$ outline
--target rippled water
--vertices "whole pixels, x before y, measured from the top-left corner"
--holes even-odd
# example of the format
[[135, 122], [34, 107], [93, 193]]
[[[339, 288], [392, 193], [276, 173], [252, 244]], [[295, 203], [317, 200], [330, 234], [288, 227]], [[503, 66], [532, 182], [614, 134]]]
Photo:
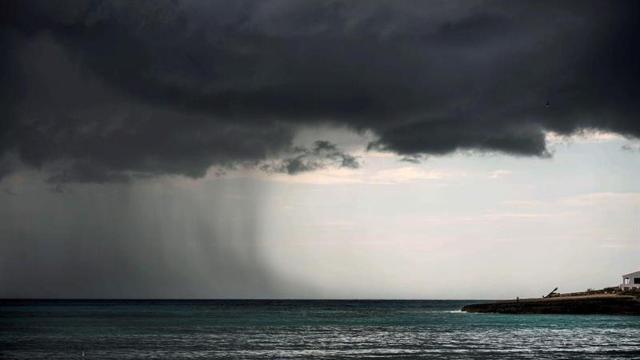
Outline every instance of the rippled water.
[[507, 359], [591, 359], [640, 358], [640, 317], [610, 316], [466, 314], [457, 310], [470, 301], [104, 301], [40, 301], [18, 302], [2, 301], [0, 305], [0, 359], [81, 359], [84, 353], [84, 359], [144, 359], [148, 358], [181, 359], [234, 358], [241, 359], [352, 358]]

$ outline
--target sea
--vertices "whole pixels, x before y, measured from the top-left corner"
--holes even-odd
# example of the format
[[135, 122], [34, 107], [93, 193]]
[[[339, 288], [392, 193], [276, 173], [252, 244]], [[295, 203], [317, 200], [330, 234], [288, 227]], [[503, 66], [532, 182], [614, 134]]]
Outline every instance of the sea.
[[0, 300], [0, 359], [625, 359], [640, 358], [640, 317], [625, 316], [573, 315], [512, 315], [464, 313], [461, 306], [478, 301], [385, 301], [209, 300], [188, 301], [74, 300]]

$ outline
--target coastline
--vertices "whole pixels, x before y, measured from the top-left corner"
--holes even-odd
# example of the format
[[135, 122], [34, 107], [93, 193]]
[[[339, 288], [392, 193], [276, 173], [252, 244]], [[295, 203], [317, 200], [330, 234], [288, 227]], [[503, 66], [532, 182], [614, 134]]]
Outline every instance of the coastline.
[[620, 315], [640, 315], [640, 298], [633, 295], [609, 294], [589, 294], [587, 295], [570, 295], [572, 296], [560, 295], [551, 297], [527, 299], [505, 300], [493, 302], [472, 304], [462, 307], [462, 311], [473, 313], [529, 314], [585, 314]]

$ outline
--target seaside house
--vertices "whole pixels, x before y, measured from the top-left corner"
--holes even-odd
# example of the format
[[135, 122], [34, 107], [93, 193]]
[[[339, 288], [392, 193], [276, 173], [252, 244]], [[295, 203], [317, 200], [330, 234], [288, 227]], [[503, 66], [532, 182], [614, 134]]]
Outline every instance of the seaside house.
[[640, 271], [636, 271], [628, 274], [622, 275], [623, 280], [621, 285], [620, 286], [621, 289], [625, 290], [636, 289], [640, 289]]

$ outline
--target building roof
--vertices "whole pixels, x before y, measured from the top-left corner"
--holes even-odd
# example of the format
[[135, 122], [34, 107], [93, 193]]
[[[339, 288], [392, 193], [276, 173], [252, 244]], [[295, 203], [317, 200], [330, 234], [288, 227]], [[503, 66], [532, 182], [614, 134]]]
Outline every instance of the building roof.
[[634, 272], [622, 275], [624, 277], [628, 277], [634, 275], [640, 275], [640, 271], [636, 271]]

